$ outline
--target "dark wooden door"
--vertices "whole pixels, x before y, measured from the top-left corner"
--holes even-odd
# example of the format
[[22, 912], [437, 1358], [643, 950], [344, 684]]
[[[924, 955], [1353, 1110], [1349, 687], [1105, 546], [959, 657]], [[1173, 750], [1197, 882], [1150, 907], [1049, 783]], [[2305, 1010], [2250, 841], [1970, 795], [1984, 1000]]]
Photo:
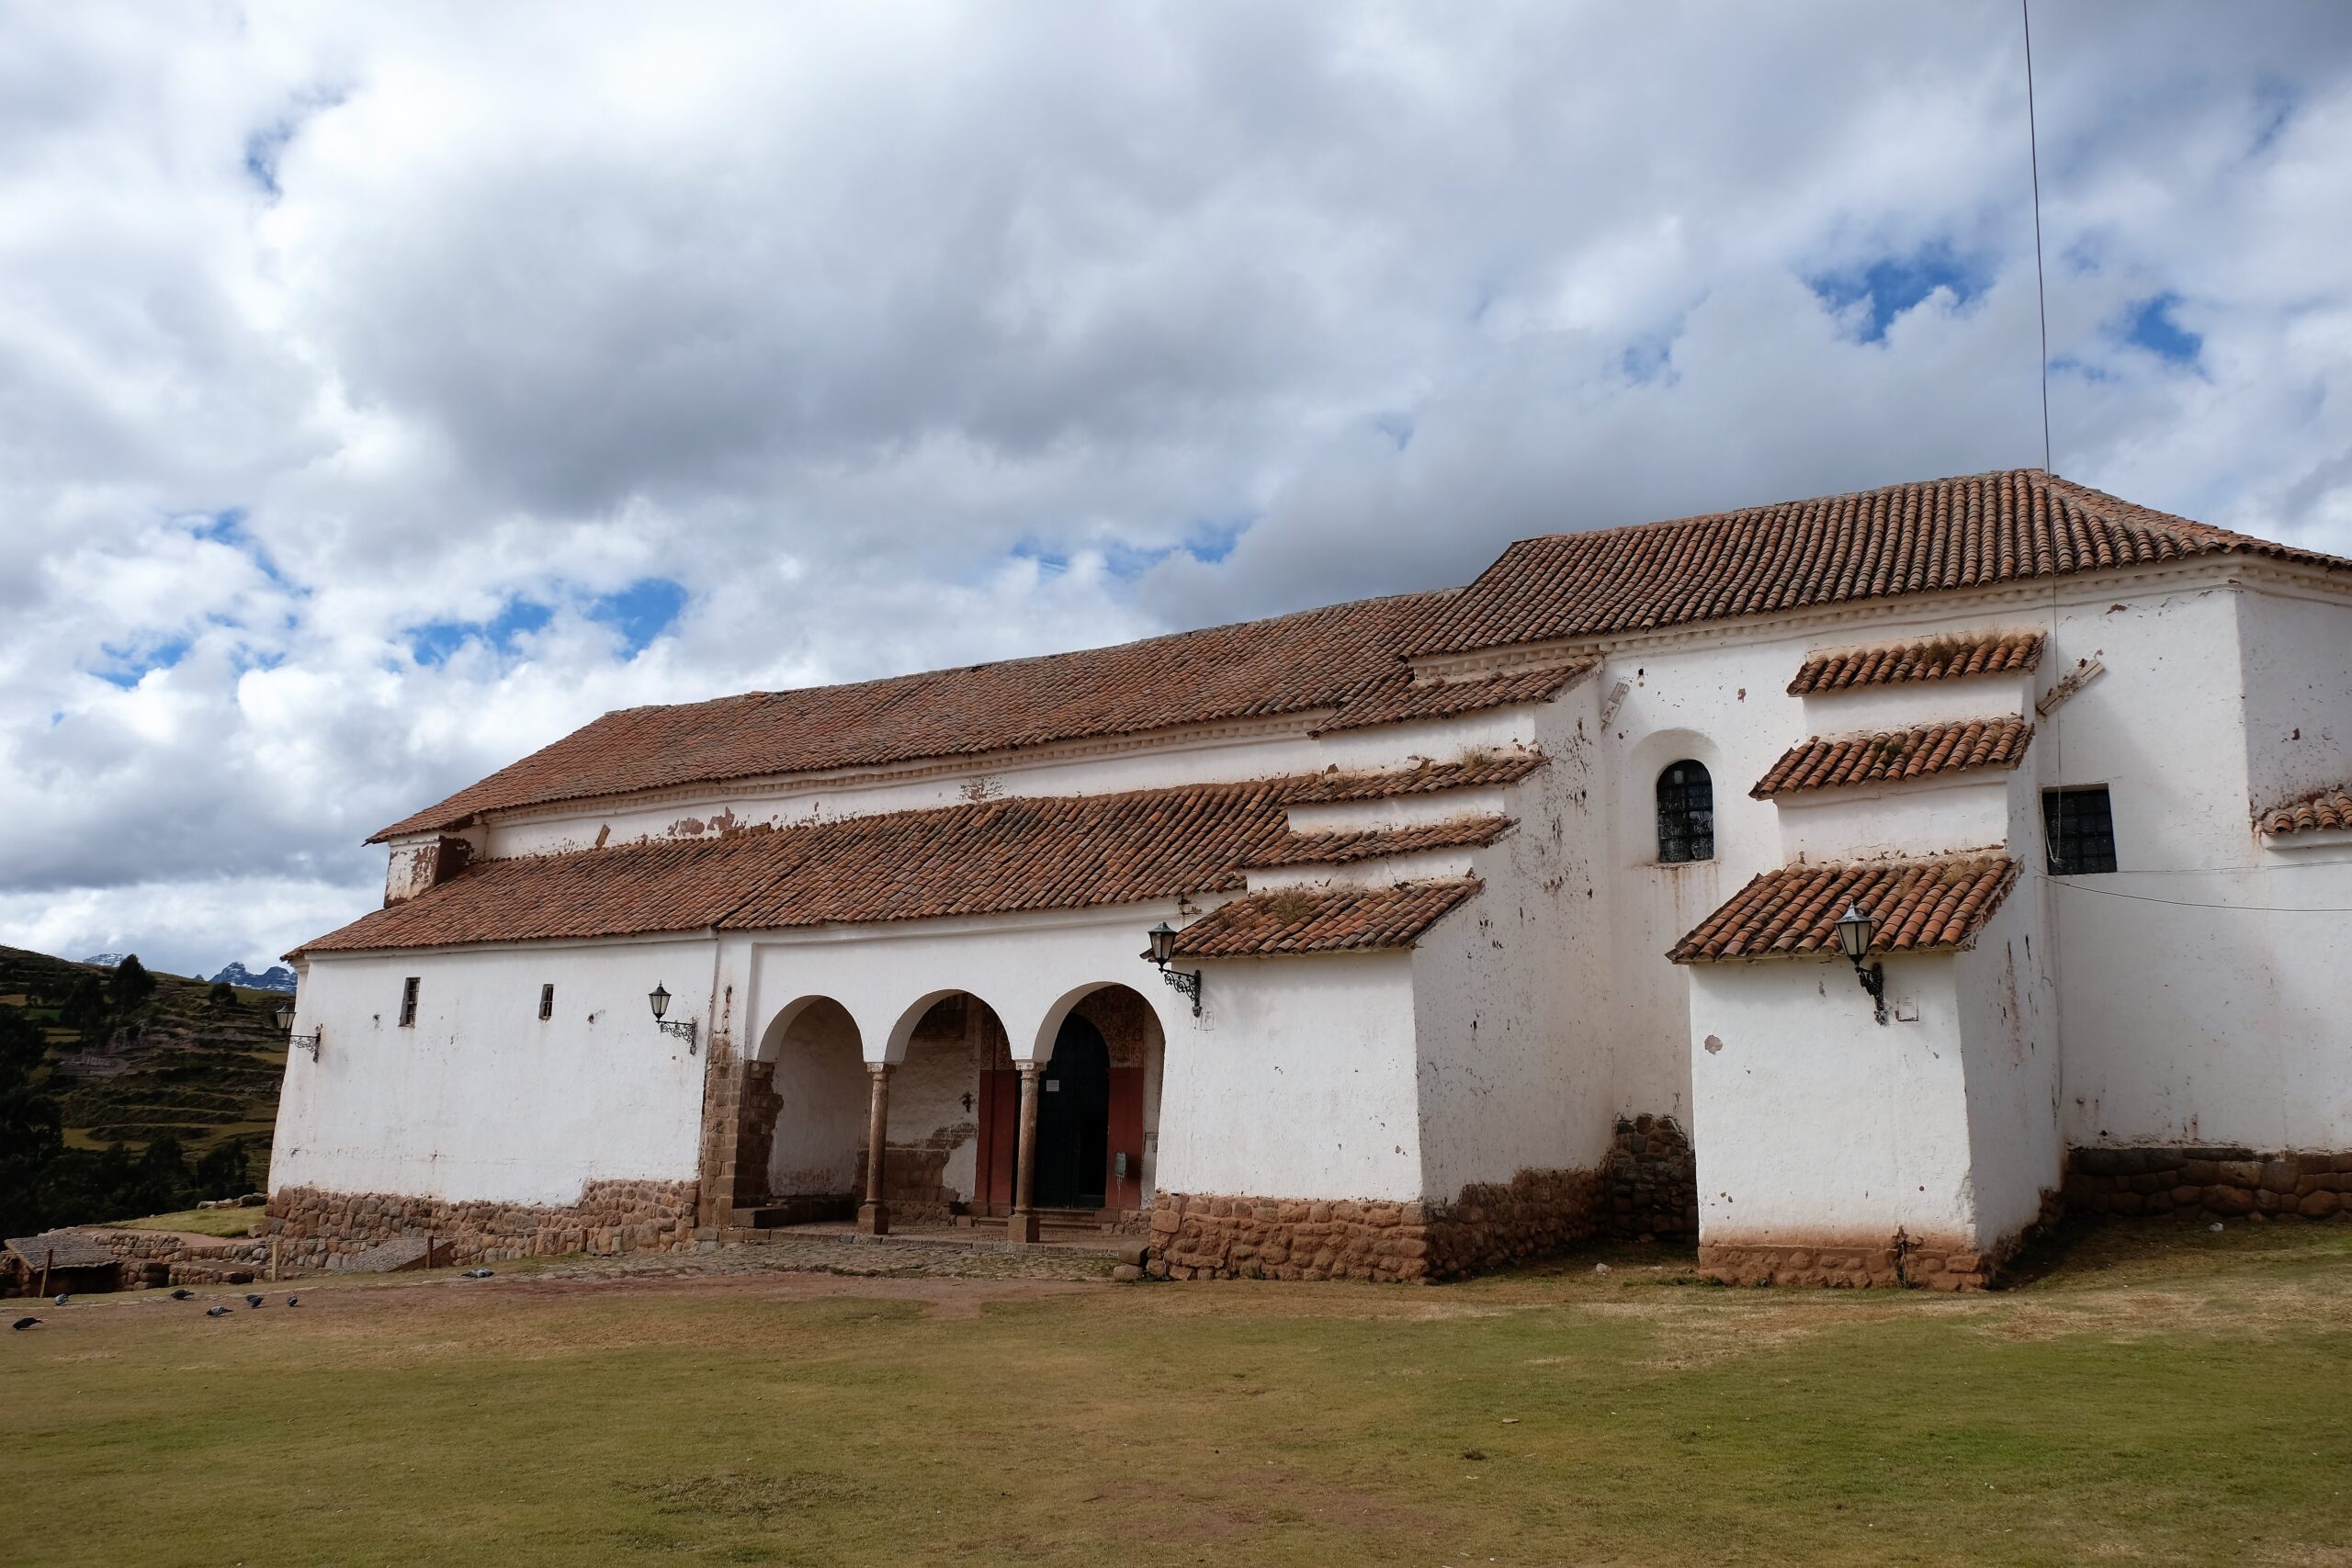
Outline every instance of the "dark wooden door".
[[1098, 1028], [1075, 1015], [1062, 1024], [1053, 1054], [1039, 1084], [1037, 1170], [1033, 1200], [1039, 1208], [1102, 1209], [1106, 1202], [1109, 1146], [1110, 1073], [1108, 1046]]

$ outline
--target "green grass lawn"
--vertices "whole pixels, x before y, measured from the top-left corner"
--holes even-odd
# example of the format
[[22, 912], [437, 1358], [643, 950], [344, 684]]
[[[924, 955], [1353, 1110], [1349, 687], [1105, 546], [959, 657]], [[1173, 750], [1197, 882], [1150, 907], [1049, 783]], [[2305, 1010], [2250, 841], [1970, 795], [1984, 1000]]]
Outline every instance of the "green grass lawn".
[[250, 1235], [253, 1227], [263, 1216], [263, 1209], [257, 1207], [203, 1210], [194, 1209], [110, 1223], [117, 1228], [186, 1233], [217, 1237], [242, 1238]]
[[473, 1283], [432, 1277], [307, 1282], [219, 1321], [152, 1294], [74, 1304], [0, 1346], [0, 1508], [17, 1560], [60, 1563], [2352, 1563], [2352, 1225], [2240, 1225], [2222, 1234], [2169, 1226], [2093, 1233], [2034, 1285], [1977, 1297], [1677, 1286], [1646, 1248], [1443, 1289], [1245, 1282], [1118, 1287], [785, 1276], [596, 1283], [540, 1268]]

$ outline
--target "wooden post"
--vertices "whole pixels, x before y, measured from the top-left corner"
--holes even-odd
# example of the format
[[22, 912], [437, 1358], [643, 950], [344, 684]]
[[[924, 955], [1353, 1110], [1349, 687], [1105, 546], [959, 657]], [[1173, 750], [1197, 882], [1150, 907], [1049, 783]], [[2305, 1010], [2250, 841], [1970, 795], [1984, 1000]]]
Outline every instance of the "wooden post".
[[887, 1142], [888, 1089], [890, 1063], [868, 1063], [871, 1089], [865, 1200], [859, 1210], [857, 1226], [861, 1233], [876, 1235], [887, 1235], [890, 1228], [884, 1183]]
[[53, 1262], [54, 1246], [45, 1248], [40, 1285], [37, 1293], [40, 1297], [46, 1299], [50, 1294], [51, 1271]]
[[1013, 1211], [1008, 1221], [1007, 1242], [1021, 1245], [1034, 1244], [1039, 1240], [1039, 1226], [1033, 1204], [1039, 1086], [1042, 1064], [1032, 1061], [1016, 1063], [1020, 1087]]

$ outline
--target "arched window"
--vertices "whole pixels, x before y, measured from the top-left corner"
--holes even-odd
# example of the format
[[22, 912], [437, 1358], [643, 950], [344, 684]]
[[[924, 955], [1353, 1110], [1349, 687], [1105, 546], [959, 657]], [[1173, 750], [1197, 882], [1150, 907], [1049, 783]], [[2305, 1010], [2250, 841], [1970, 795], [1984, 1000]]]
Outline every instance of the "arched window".
[[1712, 780], [1705, 767], [1698, 761], [1687, 760], [1668, 766], [1657, 781], [1658, 860], [1662, 864], [1711, 860], [1714, 857]]

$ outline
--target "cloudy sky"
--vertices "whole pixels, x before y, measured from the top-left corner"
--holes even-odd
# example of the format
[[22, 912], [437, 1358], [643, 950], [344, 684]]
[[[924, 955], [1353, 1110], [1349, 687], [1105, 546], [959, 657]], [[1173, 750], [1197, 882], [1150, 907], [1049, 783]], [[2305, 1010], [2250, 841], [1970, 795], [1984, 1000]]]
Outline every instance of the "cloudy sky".
[[[125, 947], [180, 972], [256, 963], [374, 906], [383, 873], [367, 833], [609, 708], [1044, 651], [1470, 577], [1509, 538], [2041, 460], [2026, 107], [2016, 5], [1119, 5], [310, 6], [56, 4], [0, 4], [0, 941], [69, 955]], [[2035, 19], [2056, 468], [2142, 502], [2352, 554], [2352, 6], [2044, 3]]]

